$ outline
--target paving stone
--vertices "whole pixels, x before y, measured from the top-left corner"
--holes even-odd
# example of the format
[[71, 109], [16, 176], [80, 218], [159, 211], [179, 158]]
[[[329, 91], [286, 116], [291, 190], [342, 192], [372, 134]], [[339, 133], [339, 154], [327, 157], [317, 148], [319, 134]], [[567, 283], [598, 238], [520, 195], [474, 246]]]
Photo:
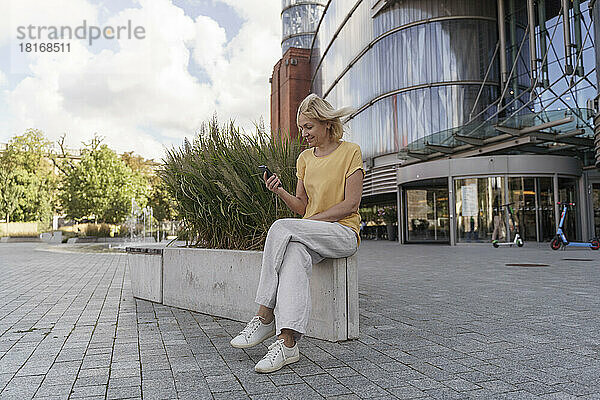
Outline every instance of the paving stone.
[[206, 381], [211, 392], [215, 393], [220, 392], [230, 392], [240, 390], [243, 388], [233, 374], [228, 374], [224, 375], [210, 376], [206, 377]]
[[140, 377], [141, 373], [140, 368], [132, 368], [130, 369], [111, 369], [110, 371], [110, 375], [111, 379], [116, 378], [122, 378], [135, 376]]
[[242, 382], [243, 389], [245, 390], [247, 394], [251, 395], [267, 393], [271, 393], [279, 390], [277, 388], [272, 381], [252, 381]]
[[219, 399], [220, 400], [245, 400], [250, 399], [250, 397], [246, 392], [242, 391], [231, 391], [227, 392], [213, 393], [213, 397], [215, 400]]
[[335, 377], [355, 376], [360, 374], [357, 371], [349, 367], [345, 366], [341, 367], [332, 368], [324, 369], [327, 373]]
[[131, 376], [133, 377], [112, 378], [110, 379], [109, 384], [109, 388], [112, 387], [124, 387], [137, 386], [141, 386], [141, 378], [136, 376]]
[[496, 380], [492, 380], [494, 381], [486, 381], [478, 383], [478, 385], [493, 392], [498, 393], [508, 392], [513, 391], [517, 389], [515, 386], [502, 381]]
[[104, 385], [98, 385], [94, 386], [88, 386], [74, 387], [71, 393], [70, 398], [85, 398], [95, 396], [100, 396], [104, 397], [106, 393], [107, 387]]
[[408, 382], [411, 385], [421, 390], [435, 389], [444, 387], [443, 383], [433, 379], [429, 378], [424, 378], [422, 379], [412, 380]]
[[427, 396], [427, 394], [413, 386], [399, 386], [401, 387], [396, 387], [388, 389], [389, 392], [395, 396], [400, 399], [411, 399], [422, 398]]
[[275, 385], [280, 386], [286, 385], [303, 383], [304, 382], [301, 377], [294, 372], [273, 375], [271, 374], [268, 375]]
[[442, 383], [446, 386], [456, 391], [460, 392], [476, 390], [481, 389], [481, 387], [466, 380], [462, 379], [452, 379], [454, 380], [443, 381]]
[[431, 389], [423, 391], [432, 398], [444, 400], [449, 399], [461, 399], [465, 396], [459, 392], [453, 390], [449, 388], [445, 387], [446, 388]]
[[84, 377], [82, 377], [78, 376], [75, 382], [75, 387], [84, 386], [89, 386], [106, 385], [108, 382], [108, 378], [110, 378], [106, 375], [102, 374], [103, 375], [95, 375]]
[[9, 398], [13, 398], [21, 400], [27, 398], [31, 398], [39, 387], [44, 377], [42, 376], [26, 376], [24, 377], [14, 377], [4, 388], [0, 394], [1, 399]]
[[335, 396], [345, 394], [352, 394], [352, 391], [343, 385], [335, 378], [326, 374], [317, 375], [307, 376], [303, 378], [305, 382], [313, 388], [317, 392], [321, 395], [327, 397], [331, 396]]
[[317, 399], [323, 398], [312, 388], [308, 384], [304, 383], [299, 383], [301, 384], [296, 384], [281, 386], [277, 388], [281, 394], [285, 398], [292, 400]]
[[540, 395], [547, 394], [560, 391], [561, 390], [555, 387], [556, 386], [551, 386], [545, 385], [539, 382], [532, 381], [518, 384], [517, 385], [518, 388], [526, 391], [535, 395]]
[[389, 395], [387, 391], [373, 383], [366, 378], [362, 376], [351, 376], [349, 377], [342, 377], [338, 378], [341, 384], [342, 384], [348, 388], [354, 393], [363, 398], [369, 398], [373, 397]]
[[125, 399], [137, 397], [141, 397], [141, 386], [109, 386], [107, 394], [107, 399]]
[[251, 400], [277, 400], [286, 399], [290, 398], [286, 396], [285, 395], [278, 391], [277, 392], [271, 393], [258, 394], [254, 395], [250, 395]]

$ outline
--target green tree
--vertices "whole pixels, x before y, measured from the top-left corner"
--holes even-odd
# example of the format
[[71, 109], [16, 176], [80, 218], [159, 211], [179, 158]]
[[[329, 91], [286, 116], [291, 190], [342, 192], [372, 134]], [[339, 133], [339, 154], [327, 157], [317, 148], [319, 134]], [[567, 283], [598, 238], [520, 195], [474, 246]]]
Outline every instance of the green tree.
[[17, 208], [23, 192], [23, 187], [18, 185], [14, 184], [14, 172], [7, 169], [2, 165], [0, 165], [0, 211], [6, 222], [11, 222], [11, 216]]
[[158, 177], [155, 175], [151, 177], [150, 182], [151, 188], [148, 199], [148, 204], [152, 206], [154, 216], [157, 221], [173, 221], [176, 217], [176, 206], [174, 200], [164, 182]]
[[147, 195], [147, 202], [153, 209], [153, 216], [158, 221], [172, 221], [176, 214], [174, 201], [167, 189], [163, 181], [156, 175], [155, 171], [159, 164], [150, 159], [144, 159], [141, 155], [136, 155], [132, 152], [126, 152], [122, 154], [121, 158], [134, 172], [138, 172], [147, 179], [150, 189]]
[[69, 217], [76, 219], [81, 219], [85, 217], [94, 217], [98, 222], [118, 223], [123, 221], [129, 214], [131, 210], [131, 201], [133, 197], [142, 208], [146, 203], [146, 194], [149, 188], [147, 182], [142, 175], [131, 170], [119, 157], [116, 153], [105, 145], [100, 143], [101, 139], [95, 138], [82, 153], [82, 160], [76, 164], [71, 164], [69, 168], [64, 169], [65, 173], [61, 194], [62, 207]]
[[56, 204], [57, 177], [53, 172], [52, 166], [47, 157], [50, 147], [50, 143], [41, 131], [36, 129], [29, 129], [23, 134], [11, 138], [6, 149], [0, 156], [0, 214], [8, 220], [19, 221], [43, 221], [48, 222], [52, 215]]

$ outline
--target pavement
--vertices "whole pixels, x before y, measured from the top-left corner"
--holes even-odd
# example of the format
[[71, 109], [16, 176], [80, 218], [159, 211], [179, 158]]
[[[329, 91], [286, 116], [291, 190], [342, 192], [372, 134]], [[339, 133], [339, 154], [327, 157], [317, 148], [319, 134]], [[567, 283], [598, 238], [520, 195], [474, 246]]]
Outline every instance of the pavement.
[[265, 354], [269, 342], [246, 351], [229, 347], [229, 340], [243, 327], [242, 323], [133, 299], [125, 254], [97, 253], [46, 251], [49, 246], [32, 243], [0, 243], [0, 400], [9, 399], [273, 399], [396, 399], [600, 399], [600, 252], [579, 249], [552, 252], [547, 245], [494, 249], [490, 246], [399, 245], [393, 242], [363, 240], [359, 252], [360, 339], [336, 344], [306, 337], [299, 343], [302, 360], [266, 376], [254, 372], [253, 365]]

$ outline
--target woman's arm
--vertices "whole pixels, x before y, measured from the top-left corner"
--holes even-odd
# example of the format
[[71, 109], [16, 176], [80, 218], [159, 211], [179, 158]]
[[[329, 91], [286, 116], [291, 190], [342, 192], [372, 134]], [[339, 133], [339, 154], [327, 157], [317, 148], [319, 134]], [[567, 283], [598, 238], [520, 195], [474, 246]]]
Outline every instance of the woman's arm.
[[[269, 190], [277, 194], [286, 204], [292, 211], [303, 216], [304, 216], [306, 208], [308, 202], [308, 198], [302, 180], [298, 179], [297, 183], [296, 196], [292, 195], [286, 191], [283, 187], [279, 187], [280, 179], [274, 174], [266, 181], [266, 185]], [[266, 178], [266, 171], [262, 177]]]
[[358, 210], [362, 195], [364, 175], [361, 168], [350, 175], [346, 180], [344, 200], [341, 202], [324, 211], [306, 219], [310, 219], [331, 222], [335, 222], [340, 220]]

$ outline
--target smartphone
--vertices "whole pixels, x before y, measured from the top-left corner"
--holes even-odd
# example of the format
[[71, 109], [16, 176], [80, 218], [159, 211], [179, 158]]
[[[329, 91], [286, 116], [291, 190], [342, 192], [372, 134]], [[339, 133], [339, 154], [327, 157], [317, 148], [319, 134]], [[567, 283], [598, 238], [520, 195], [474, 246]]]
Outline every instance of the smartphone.
[[[261, 177], [265, 176], [264, 175], [264, 173], [265, 171], [267, 175], [266, 177], [267, 181], [273, 174], [272, 173], [266, 165], [261, 165], [258, 167], [261, 172]], [[281, 187], [282, 186], [281, 182], [278, 186], [279, 187]]]

